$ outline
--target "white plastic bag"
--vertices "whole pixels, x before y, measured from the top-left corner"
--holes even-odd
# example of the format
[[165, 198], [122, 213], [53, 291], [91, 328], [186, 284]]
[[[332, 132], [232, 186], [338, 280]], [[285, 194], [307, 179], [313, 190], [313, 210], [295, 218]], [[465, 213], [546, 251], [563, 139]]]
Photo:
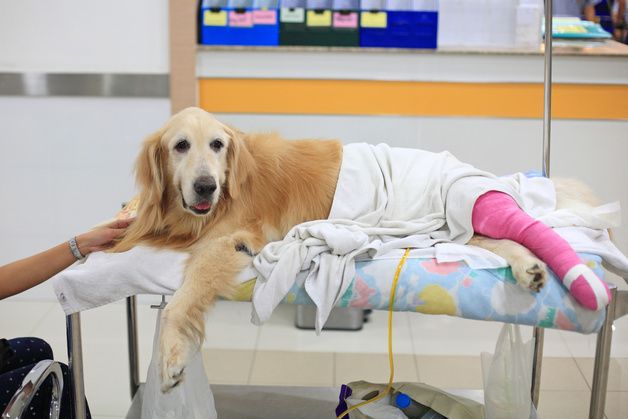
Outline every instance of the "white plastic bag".
[[[362, 406], [351, 412], [347, 417], [358, 419], [374, 418], [379, 419], [408, 419], [404, 412], [391, 404], [390, 396], [387, 396], [382, 399]], [[349, 398], [346, 400], [348, 408], [365, 401], [361, 399]]]
[[531, 394], [532, 367], [534, 338], [523, 344], [519, 325], [504, 324], [497, 341], [494, 355], [484, 352], [481, 355], [484, 386], [485, 412], [485, 419], [526, 419], [537, 418], [536, 412], [532, 404]]
[[157, 321], [153, 346], [153, 353], [151, 362], [149, 366], [146, 383], [144, 388], [141, 417], [143, 419], [178, 419], [182, 418], [191, 419], [217, 419], [213, 396], [204, 369], [200, 351], [195, 354], [185, 370], [185, 376], [182, 382], [165, 394], [161, 392], [159, 341], [161, 309]]

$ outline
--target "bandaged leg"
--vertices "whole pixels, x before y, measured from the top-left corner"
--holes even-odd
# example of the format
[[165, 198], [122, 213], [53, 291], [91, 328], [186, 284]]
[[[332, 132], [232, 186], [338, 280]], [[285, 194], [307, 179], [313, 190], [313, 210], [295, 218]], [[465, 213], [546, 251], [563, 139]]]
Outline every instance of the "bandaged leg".
[[583, 263], [567, 242], [550, 228], [526, 214], [508, 194], [495, 191], [491, 191], [479, 197], [474, 206], [472, 214], [472, 224], [476, 233], [495, 239], [508, 239], [516, 242], [524, 246], [547, 264], [562, 281], [568, 290], [579, 303], [591, 310], [599, 310], [605, 307], [611, 299], [609, 287], [587, 266]]

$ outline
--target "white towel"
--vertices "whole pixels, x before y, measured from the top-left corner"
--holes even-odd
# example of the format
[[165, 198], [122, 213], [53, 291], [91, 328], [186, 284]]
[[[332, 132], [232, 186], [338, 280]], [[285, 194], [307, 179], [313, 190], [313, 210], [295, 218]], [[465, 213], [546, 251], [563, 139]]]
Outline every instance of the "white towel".
[[[181, 285], [186, 262], [189, 256], [186, 252], [152, 248], [144, 246], [137, 246], [126, 252], [118, 253], [94, 252], [82, 261], [76, 263], [51, 279], [56, 296], [66, 314], [70, 314], [101, 306], [134, 295], [142, 294], [163, 295], [172, 295]], [[251, 269], [246, 269], [237, 277], [236, 282], [240, 283], [255, 277], [256, 273]]]
[[183, 278], [184, 265], [189, 255], [186, 253], [139, 246], [126, 252], [116, 253], [94, 252], [82, 261], [77, 263], [53, 277], [52, 282], [55, 293], [65, 313], [69, 314], [104, 305], [137, 294], [173, 294], [179, 287]]
[[413, 149], [391, 148], [386, 145], [352, 144], [344, 147], [341, 168], [329, 219], [304, 223], [293, 228], [283, 240], [266, 245], [253, 262], [259, 274], [253, 298], [253, 323], [260, 324], [267, 320], [292, 286], [299, 271], [308, 270], [305, 288], [317, 307], [316, 330], [320, 331], [333, 307], [346, 290], [355, 275], [354, 260], [360, 257], [373, 257], [402, 247], [426, 248], [440, 242], [466, 243], [472, 235], [471, 214], [476, 198], [491, 189], [509, 193], [522, 206], [522, 201], [510, 184], [501, 181], [493, 175], [459, 161], [448, 152], [436, 153]]

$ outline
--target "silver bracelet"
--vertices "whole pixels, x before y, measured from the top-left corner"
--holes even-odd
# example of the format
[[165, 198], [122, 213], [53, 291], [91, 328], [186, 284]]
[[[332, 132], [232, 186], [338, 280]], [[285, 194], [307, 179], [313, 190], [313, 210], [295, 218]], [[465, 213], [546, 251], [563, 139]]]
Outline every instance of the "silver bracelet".
[[85, 258], [85, 257], [80, 251], [78, 247], [76, 237], [73, 237], [68, 241], [70, 249], [72, 253], [77, 260], [81, 260]]

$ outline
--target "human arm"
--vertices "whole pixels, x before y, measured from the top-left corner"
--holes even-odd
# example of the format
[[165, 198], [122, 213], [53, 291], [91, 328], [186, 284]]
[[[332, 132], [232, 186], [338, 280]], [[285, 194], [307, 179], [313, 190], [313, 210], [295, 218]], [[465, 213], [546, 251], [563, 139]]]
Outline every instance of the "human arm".
[[[38, 254], [16, 261], [0, 267], [0, 300], [27, 290], [47, 280], [76, 261], [70, 249], [68, 242], [64, 242]], [[113, 240], [122, 234], [131, 221], [125, 220], [111, 223], [103, 227], [89, 231], [76, 237], [78, 247], [80, 252], [85, 256], [93, 252], [103, 250], [112, 246]]]
[[614, 12], [612, 18], [615, 25], [616, 26], [621, 27], [625, 22], [626, 5], [626, 1], [624, 0], [615, 0], [618, 1], [616, 12], [615, 14]]
[[600, 19], [596, 14], [596, 10], [595, 9], [598, 4], [602, 3], [603, 0], [584, 0], [581, 4], [583, 3], [583, 11], [584, 19], [588, 21], [599, 23]]
[[583, 12], [584, 14], [585, 20], [589, 21], [594, 22], [596, 21], [596, 17], [595, 6], [593, 5], [585, 5], [584, 8]]

